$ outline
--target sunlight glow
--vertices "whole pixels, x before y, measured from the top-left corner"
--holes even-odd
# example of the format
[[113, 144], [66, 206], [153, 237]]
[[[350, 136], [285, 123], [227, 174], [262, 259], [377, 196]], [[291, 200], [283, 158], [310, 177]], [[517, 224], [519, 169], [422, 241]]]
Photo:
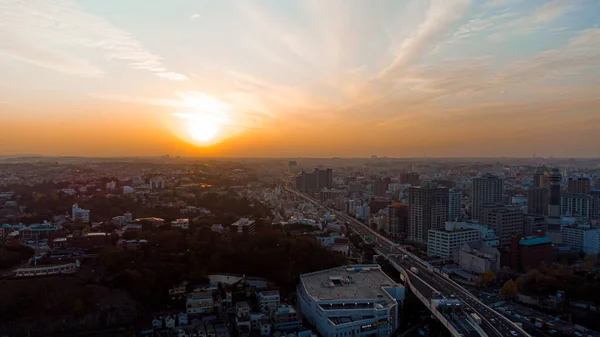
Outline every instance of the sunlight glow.
[[221, 130], [221, 125], [217, 121], [212, 118], [208, 116], [201, 116], [197, 117], [192, 117], [188, 122], [187, 126], [187, 130], [191, 137], [195, 140], [201, 142], [208, 142], [214, 140], [215, 138]]

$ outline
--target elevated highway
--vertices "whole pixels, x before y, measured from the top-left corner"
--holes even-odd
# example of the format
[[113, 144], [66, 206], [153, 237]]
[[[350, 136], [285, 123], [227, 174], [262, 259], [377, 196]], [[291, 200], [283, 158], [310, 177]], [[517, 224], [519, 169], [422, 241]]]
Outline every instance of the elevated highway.
[[[363, 237], [368, 236], [374, 236], [372, 243], [376, 252], [387, 259], [404, 277], [406, 283], [417, 296], [448, 329], [455, 336], [471, 337], [476, 336], [507, 336], [522, 337], [529, 336], [526, 332], [501, 314], [490, 308], [469, 292], [438, 269], [359, 221], [341, 212], [325, 207], [318, 201], [295, 190], [285, 187], [285, 190], [327, 211], [334, 213], [338, 219], [345, 221], [351, 229]], [[437, 309], [436, 304], [440, 299], [457, 300], [462, 308], [458, 314], [454, 312], [446, 312]], [[470, 317], [473, 313], [480, 318], [480, 322], [476, 322]]]

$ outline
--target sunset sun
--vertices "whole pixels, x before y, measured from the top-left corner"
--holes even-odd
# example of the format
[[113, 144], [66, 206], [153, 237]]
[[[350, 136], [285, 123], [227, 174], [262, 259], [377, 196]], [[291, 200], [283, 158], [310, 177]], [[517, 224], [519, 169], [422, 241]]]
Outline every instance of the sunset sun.
[[187, 131], [192, 138], [197, 141], [202, 142], [208, 142], [214, 140], [221, 130], [221, 125], [214, 119], [207, 116], [201, 116], [199, 117], [189, 118], [187, 126]]

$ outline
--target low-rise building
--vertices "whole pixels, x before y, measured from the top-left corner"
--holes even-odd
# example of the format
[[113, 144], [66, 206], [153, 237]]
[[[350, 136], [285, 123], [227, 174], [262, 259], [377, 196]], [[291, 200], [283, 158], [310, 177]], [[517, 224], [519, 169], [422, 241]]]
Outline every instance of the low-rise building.
[[242, 218], [230, 225], [230, 230], [234, 233], [240, 235], [253, 235], [257, 232], [256, 231], [255, 221], [246, 218]]
[[444, 229], [430, 229], [428, 234], [427, 251], [427, 256], [438, 257], [448, 259], [454, 259], [459, 249], [464, 243], [471, 242], [477, 242], [481, 240], [481, 234], [479, 230], [469, 227], [463, 222], [446, 222]]
[[177, 219], [171, 222], [171, 227], [185, 230], [189, 229], [189, 219], [185, 218], [181, 218], [183, 219]]
[[301, 317], [294, 308], [288, 305], [281, 305], [273, 312], [272, 316], [273, 328], [277, 331], [285, 331], [294, 330], [302, 326], [302, 319]]
[[243, 302], [237, 302], [236, 305], [236, 315], [239, 316], [249, 316], [250, 314], [250, 308], [249, 304], [245, 301], [241, 301]]
[[538, 267], [543, 262], [549, 264], [552, 260], [552, 243], [551, 239], [545, 236], [525, 237], [516, 236], [512, 238], [509, 254], [510, 258], [508, 265], [512, 270], [519, 271], [524, 271]]
[[90, 211], [85, 209], [80, 208], [78, 204], [77, 203], [72, 206], [72, 219], [73, 221], [80, 220], [84, 223], [89, 223], [90, 217]]
[[278, 308], [281, 303], [280, 300], [280, 295], [278, 290], [269, 290], [267, 291], [261, 291], [257, 293], [259, 307], [262, 313], [269, 314]]
[[482, 274], [490, 270], [497, 272], [500, 268], [500, 253], [497, 248], [484, 245], [480, 242], [469, 242], [463, 244], [460, 248], [458, 255], [458, 259], [460, 268], [468, 272], [478, 274]]
[[212, 292], [206, 291], [199, 291], [187, 294], [186, 304], [187, 314], [195, 314], [208, 313], [213, 312], [213, 307], [214, 303], [213, 299]]

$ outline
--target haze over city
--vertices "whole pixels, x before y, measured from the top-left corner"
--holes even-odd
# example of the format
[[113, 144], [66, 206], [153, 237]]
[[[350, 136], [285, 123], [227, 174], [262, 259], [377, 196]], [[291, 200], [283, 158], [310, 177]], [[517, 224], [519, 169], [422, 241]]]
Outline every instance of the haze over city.
[[600, 2], [595, 0], [389, 1], [208, 1], [88, 0], [30, 1], [0, 0], [0, 114], [1, 118], [0, 155], [23, 154], [93, 156], [146, 156], [161, 155], [245, 157], [365, 157], [374, 154], [393, 157], [482, 157], [511, 156], [598, 157], [600, 77]]

